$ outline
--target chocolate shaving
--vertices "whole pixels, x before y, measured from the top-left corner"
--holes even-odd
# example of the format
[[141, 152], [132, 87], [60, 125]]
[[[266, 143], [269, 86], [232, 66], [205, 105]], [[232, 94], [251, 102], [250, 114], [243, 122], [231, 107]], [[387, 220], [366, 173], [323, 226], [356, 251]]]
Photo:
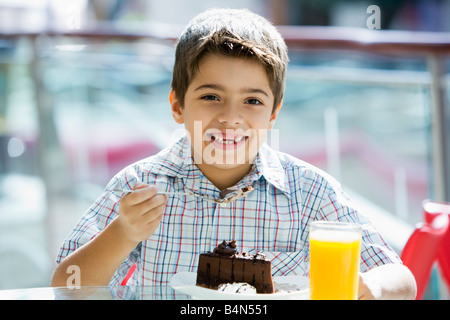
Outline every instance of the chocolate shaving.
[[237, 255], [238, 253], [236, 246], [236, 241], [234, 240], [228, 242], [224, 240], [221, 244], [220, 244], [214, 249], [213, 253], [218, 254], [230, 256]]
[[[254, 190], [251, 186], [246, 186], [248, 187], [240, 188], [242, 189], [233, 190], [233, 188], [226, 189], [220, 192], [221, 199], [219, 200], [215, 200], [216, 203], [223, 204], [229, 203], [239, 198], [244, 197], [249, 193]], [[234, 193], [235, 192], [233, 196], [226, 198], [227, 195]]]

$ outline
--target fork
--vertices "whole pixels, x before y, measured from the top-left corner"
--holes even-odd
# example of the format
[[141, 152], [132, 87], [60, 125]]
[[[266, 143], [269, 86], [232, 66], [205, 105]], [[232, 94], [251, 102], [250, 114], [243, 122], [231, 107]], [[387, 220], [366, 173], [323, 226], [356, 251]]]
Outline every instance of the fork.
[[[207, 197], [191, 192], [176, 192], [164, 191], [160, 191], [156, 193], [159, 194], [175, 195], [186, 196], [192, 196], [196, 197], [212, 202], [216, 203], [223, 207], [227, 207], [227, 202], [226, 202], [222, 200], [211, 199]], [[127, 194], [135, 192], [135, 190], [125, 189], [115, 189], [111, 191], [116, 194], [126, 193]]]
[[[177, 195], [191, 196], [195, 196], [199, 197], [199, 195], [194, 194], [196, 193], [188, 192], [178, 192], [162, 191], [158, 191], [157, 194]], [[126, 193], [126, 194], [135, 192], [137, 190], [125, 189], [116, 189], [112, 190], [112, 192], [120, 194], [122, 193]]]

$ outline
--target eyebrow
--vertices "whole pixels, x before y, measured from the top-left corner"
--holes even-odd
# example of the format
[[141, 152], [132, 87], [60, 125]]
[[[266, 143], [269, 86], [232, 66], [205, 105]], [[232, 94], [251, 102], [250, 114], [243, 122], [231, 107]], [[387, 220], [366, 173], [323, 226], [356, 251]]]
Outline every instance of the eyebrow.
[[[201, 85], [194, 90], [194, 91], [198, 91], [204, 89], [213, 89], [221, 91], [225, 91], [224, 87], [220, 85], [214, 84], [203, 84], [205, 85]], [[245, 88], [241, 89], [241, 93], [259, 93], [264, 95], [269, 98], [269, 94], [265, 91], [261, 89], [256, 88], [252, 88], [248, 87], [249, 88]]]
[[204, 89], [213, 89], [221, 91], [225, 91], [223, 87], [219, 85], [213, 84], [206, 84], [202, 85], [196, 88], [194, 91], [198, 91]]

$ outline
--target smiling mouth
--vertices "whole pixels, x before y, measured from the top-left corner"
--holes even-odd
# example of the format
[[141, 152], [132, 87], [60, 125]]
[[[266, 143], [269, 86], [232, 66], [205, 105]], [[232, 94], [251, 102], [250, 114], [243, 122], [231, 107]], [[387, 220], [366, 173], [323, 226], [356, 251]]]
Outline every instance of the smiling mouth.
[[215, 141], [219, 143], [228, 144], [233, 144], [238, 143], [247, 138], [246, 136], [242, 136], [230, 139], [225, 139], [220, 135], [221, 136], [216, 135], [212, 135], [211, 138], [212, 141]]
[[218, 133], [213, 133], [209, 134], [210, 138], [210, 142], [214, 144], [215, 145], [227, 147], [232, 147], [240, 145], [246, 141], [249, 137], [244, 135], [233, 135]]

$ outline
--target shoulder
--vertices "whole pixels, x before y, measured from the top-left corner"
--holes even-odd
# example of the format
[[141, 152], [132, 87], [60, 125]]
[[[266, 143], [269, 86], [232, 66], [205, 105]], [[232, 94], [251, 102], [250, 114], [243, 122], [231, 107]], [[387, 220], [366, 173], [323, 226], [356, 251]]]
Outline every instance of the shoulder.
[[184, 176], [188, 173], [190, 166], [190, 144], [186, 137], [183, 138], [168, 146], [156, 154], [138, 161], [129, 165], [116, 174], [110, 183], [117, 184], [122, 188], [131, 187], [138, 181], [140, 181], [148, 184], [153, 183], [157, 180], [159, 181], [168, 179], [168, 177], [180, 177]]
[[288, 179], [291, 189], [298, 189], [295, 187], [313, 187], [320, 188], [327, 192], [331, 192], [334, 190], [340, 190], [342, 185], [332, 176], [323, 170], [312, 164], [284, 152], [274, 150], [266, 146], [264, 151], [270, 162], [276, 162], [282, 169]]
[[285, 174], [289, 182], [292, 201], [299, 203], [308, 210], [311, 210], [320, 215], [319, 219], [339, 220], [340, 219], [350, 219], [350, 221], [365, 221], [363, 216], [358, 212], [356, 203], [349, 198], [339, 182], [332, 176], [323, 170], [307, 162], [286, 153], [273, 151], [278, 156], [281, 166], [285, 169]]

